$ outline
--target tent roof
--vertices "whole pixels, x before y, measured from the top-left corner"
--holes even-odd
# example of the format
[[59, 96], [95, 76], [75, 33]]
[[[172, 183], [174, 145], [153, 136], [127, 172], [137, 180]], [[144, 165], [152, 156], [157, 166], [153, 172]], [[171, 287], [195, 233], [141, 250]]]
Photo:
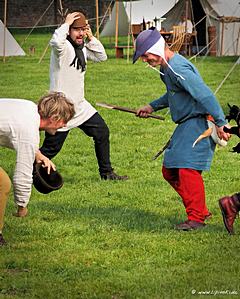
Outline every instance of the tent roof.
[[143, 17], [146, 22], [151, 21], [156, 17], [158, 18], [163, 16], [176, 2], [176, 0], [161, 1], [157, 0], [142, 0], [138, 1], [130, 2], [129, 1], [124, 3], [125, 8], [129, 19], [130, 21], [130, 10], [132, 5], [132, 24], [138, 24], [142, 23], [143, 19]]
[[240, 15], [240, 4], [239, 0], [208, 0], [209, 3], [219, 16], [234, 16], [239, 17]]
[[[207, 51], [211, 48], [208, 44], [210, 41], [209, 27], [215, 26], [216, 30], [216, 47], [217, 55], [239, 55], [240, 47], [239, 39], [240, 21], [240, 4], [239, 0], [188, 0], [188, 7], [192, 9], [192, 21], [196, 24], [195, 30], [197, 31], [197, 35], [195, 41], [196, 46], [203, 50]], [[178, 24], [181, 15], [185, 10], [187, 6], [185, 0], [179, 0], [174, 7], [172, 7], [163, 17], [167, 18], [163, 22], [161, 26], [170, 31], [173, 25]]]
[[[145, 22], [153, 21], [155, 17], [159, 18], [163, 16], [175, 4], [176, 0], [161, 1], [159, 0], [137, 0], [132, 2], [126, 1], [119, 1], [119, 35], [128, 35], [130, 19], [132, 24], [141, 24], [144, 18]], [[116, 12], [116, 5], [114, 5], [110, 19], [107, 22], [102, 31], [101, 36], [115, 36]]]

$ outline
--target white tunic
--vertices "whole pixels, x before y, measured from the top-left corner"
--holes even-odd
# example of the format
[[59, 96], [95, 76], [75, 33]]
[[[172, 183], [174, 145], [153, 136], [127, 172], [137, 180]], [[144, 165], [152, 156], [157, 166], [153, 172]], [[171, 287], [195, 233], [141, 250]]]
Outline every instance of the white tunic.
[[[69, 67], [75, 56], [75, 51], [70, 42], [66, 39], [69, 31], [69, 25], [65, 23], [60, 28], [56, 29], [50, 42], [52, 49], [50, 64], [50, 90], [63, 92], [74, 104], [75, 111], [75, 115], [68, 123], [66, 127], [59, 129], [59, 131], [66, 131], [80, 125], [87, 120], [97, 112], [95, 108], [84, 98], [84, 81], [85, 71], [78, 70], [73, 66]], [[89, 59], [93, 61], [98, 62], [106, 60], [107, 58], [104, 48], [100, 41], [94, 37], [83, 47], [83, 52], [86, 60]]]
[[187, 27], [186, 28], [186, 33], [192, 33], [193, 31], [193, 25], [191, 21], [192, 20], [187, 19], [187, 23], [186, 21], [181, 22], [181, 20], [178, 25], [181, 26]]
[[23, 207], [27, 206], [31, 194], [33, 165], [36, 153], [39, 148], [39, 137], [40, 117], [38, 113], [37, 105], [30, 101], [19, 99], [0, 99], [0, 146], [6, 147], [13, 149], [17, 152], [16, 159], [16, 164], [13, 178], [14, 196], [16, 204]]

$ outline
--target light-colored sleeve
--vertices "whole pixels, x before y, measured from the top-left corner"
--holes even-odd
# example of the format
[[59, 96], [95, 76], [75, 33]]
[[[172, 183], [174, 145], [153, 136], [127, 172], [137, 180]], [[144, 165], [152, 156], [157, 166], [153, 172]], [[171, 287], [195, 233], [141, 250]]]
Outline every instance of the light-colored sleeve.
[[97, 38], [93, 37], [92, 40], [85, 44], [86, 49], [87, 59], [95, 62], [99, 62], [107, 60], [107, 56], [104, 48], [102, 44]]
[[67, 23], [63, 23], [58, 29], [56, 29], [49, 43], [53, 50], [54, 51], [58, 53], [60, 55], [65, 52], [66, 46], [66, 40], [69, 30], [69, 26]]
[[191, 21], [192, 20], [187, 20], [187, 33], [192, 33], [193, 31], [193, 25]]
[[31, 195], [32, 183], [32, 179], [33, 165], [35, 158], [35, 154], [39, 144], [31, 144], [27, 142], [23, 142], [19, 141], [18, 145], [15, 170], [13, 178], [14, 195], [15, 203], [20, 206], [26, 207], [29, 201]]

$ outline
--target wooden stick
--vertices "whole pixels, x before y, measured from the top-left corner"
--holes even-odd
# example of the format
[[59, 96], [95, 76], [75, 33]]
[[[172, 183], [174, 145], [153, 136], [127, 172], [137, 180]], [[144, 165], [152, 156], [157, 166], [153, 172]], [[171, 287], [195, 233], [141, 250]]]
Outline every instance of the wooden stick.
[[[127, 112], [135, 114], [137, 113], [137, 110], [119, 106], [107, 104], [105, 103], [96, 103], [96, 105], [102, 107], [110, 109], [113, 109], [125, 112]], [[149, 114], [148, 117], [148, 118], [152, 118], [160, 120], [164, 120], [165, 118], [161, 116]]]
[[168, 146], [170, 144], [171, 138], [167, 141], [167, 142], [160, 150], [160, 151], [155, 154], [155, 155], [152, 159], [152, 160], [156, 160], [165, 150]]

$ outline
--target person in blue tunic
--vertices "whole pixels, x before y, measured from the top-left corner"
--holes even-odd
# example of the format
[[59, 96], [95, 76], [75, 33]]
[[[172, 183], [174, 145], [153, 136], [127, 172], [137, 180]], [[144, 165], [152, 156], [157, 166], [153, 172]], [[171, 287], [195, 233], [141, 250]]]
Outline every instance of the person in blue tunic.
[[207, 114], [213, 117], [218, 137], [227, 141], [231, 135], [224, 132], [223, 128], [227, 123], [223, 112], [219, 104], [211, 90], [204, 82], [195, 66], [182, 56], [173, 52], [169, 49], [160, 33], [155, 28], [141, 32], [136, 39], [136, 48], [133, 59], [134, 64], [140, 56], [142, 61], [147, 63], [152, 67], [160, 66], [161, 79], [166, 86], [166, 93], [159, 98], [142, 107], [137, 110], [138, 117], [146, 117], [153, 112], [168, 107], [173, 121], [178, 124], [165, 151], [162, 170], [163, 176], [182, 198], [186, 211], [187, 217], [186, 221], [177, 225], [176, 229], [186, 231], [203, 228], [205, 225], [204, 221], [211, 216], [206, 205], [204, 183], [202, 177], [202, 171], [209, 170], [213, 156], [214, 150], [216, 145], [212, 138], [204, 138], [193, 147], [193, 143], [202, 133], [208, 129]]

